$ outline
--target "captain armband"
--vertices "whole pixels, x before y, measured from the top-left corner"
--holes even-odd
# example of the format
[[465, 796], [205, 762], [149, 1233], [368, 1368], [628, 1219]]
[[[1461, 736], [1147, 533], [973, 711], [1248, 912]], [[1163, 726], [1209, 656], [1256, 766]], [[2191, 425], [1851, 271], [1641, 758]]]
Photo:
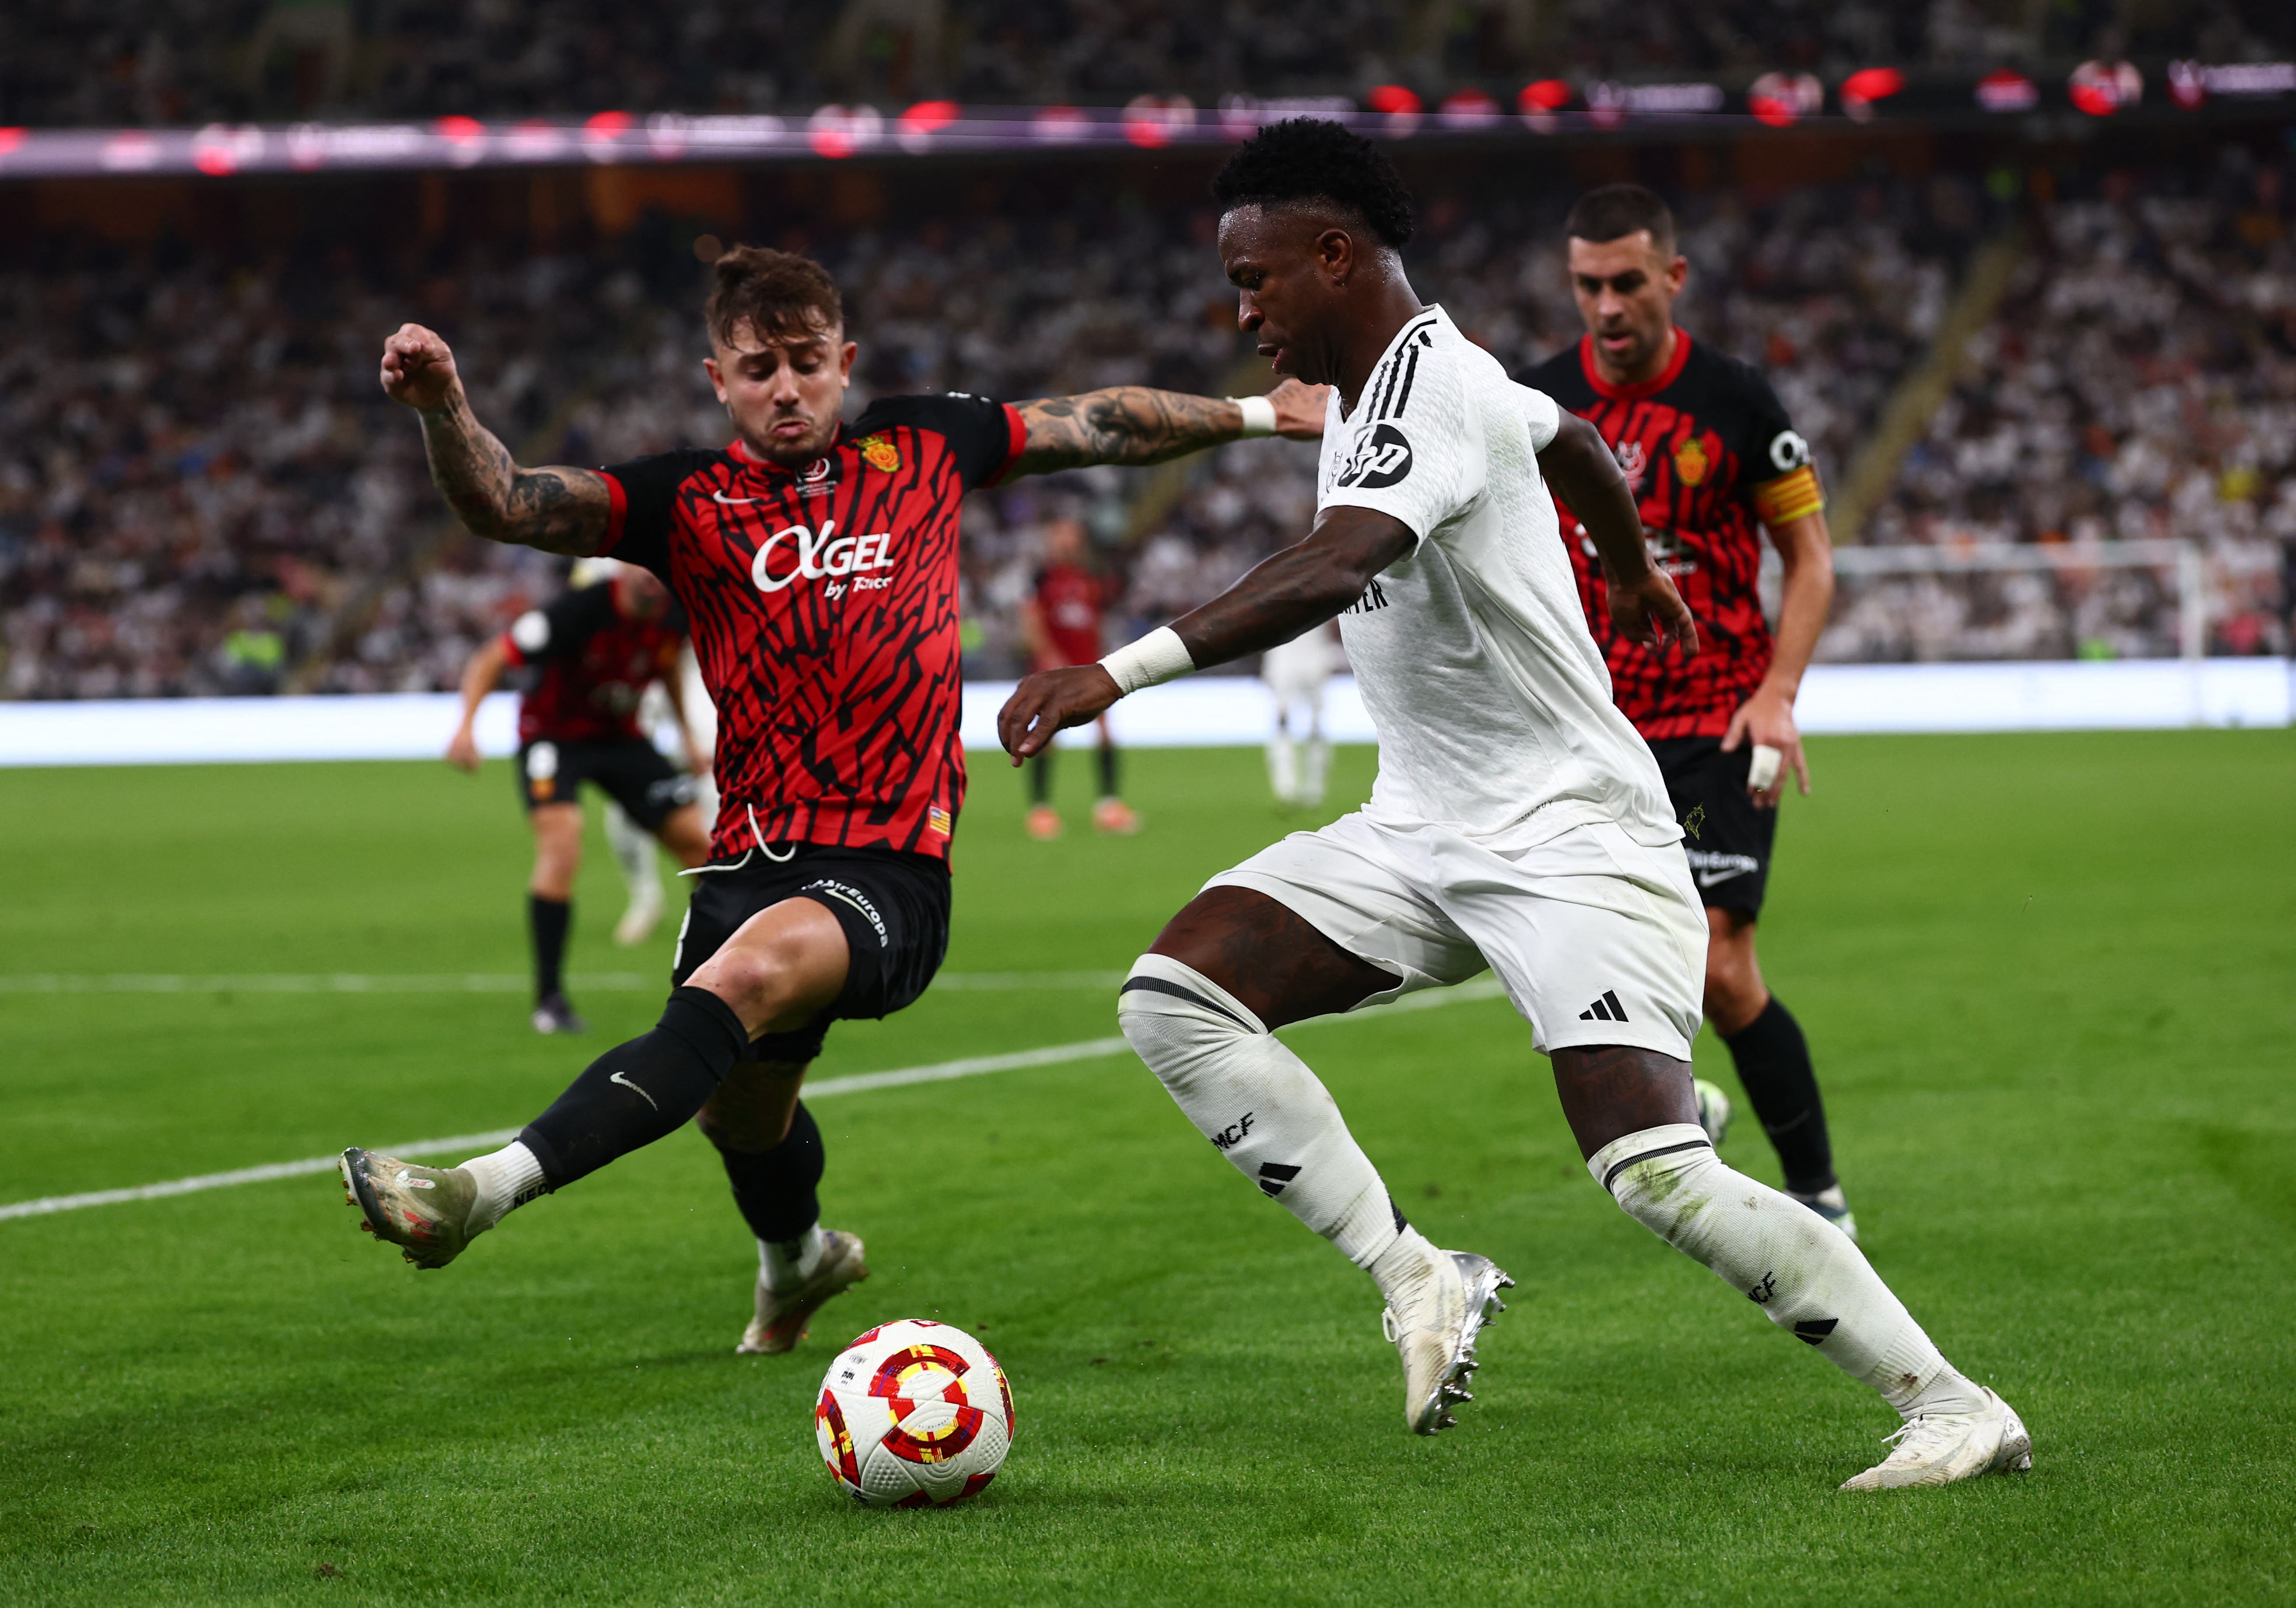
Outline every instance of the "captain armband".
[[1822, 511], [1826, 502], [1814, 465], [1806, 464], [1787, 474], [1756, 485], [1751, 491], [1751, 504], [1759, 521], [1772, 529]]
[[1162, 627], [1103, 658], [1099, 662], [1115, 682], [1121, 696], [1193, 672], [1196, 667], [1185, 644], [1170, 627]]

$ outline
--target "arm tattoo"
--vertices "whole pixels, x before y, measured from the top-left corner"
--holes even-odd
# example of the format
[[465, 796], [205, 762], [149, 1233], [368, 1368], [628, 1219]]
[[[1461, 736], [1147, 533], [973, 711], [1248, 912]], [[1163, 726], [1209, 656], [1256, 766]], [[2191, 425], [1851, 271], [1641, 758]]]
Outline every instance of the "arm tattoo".
[[1242, 410], [1231, 401], [1132, 386], [1125, 386], [1018, 405], [1028, 434], [1016, 472], [1037, 474], [1098, 464], [1147, 465], [1240, 438]]
[[489, 539], [577, 556], [594, 554], [605, 537], [611, 503], [603, 479], [591, 471], [562, 467], [521, 469], [498, 439], [477, 423], [464, 398], [457, 394], [444, 407], [421, 414], [431, 478], [465, 527], [474, 534]]

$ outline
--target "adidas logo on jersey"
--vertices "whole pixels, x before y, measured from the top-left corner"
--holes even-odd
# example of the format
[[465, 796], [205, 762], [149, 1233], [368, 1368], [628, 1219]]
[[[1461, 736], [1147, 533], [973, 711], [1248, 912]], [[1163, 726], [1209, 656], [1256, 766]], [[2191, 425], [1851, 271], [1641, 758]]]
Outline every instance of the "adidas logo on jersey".
[[1628, 1019], [1614, 991], [1606, 990], [1603, 996], [1579, 1014], [1578, 1020], [1597, 1020], [1625, 1023]]

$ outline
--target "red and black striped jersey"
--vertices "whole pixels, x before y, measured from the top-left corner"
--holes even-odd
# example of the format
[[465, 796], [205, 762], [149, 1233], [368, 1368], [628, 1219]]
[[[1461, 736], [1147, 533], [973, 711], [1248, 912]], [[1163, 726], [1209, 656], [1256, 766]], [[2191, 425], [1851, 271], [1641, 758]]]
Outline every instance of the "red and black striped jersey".
[[964, 492], [998, 480], [1017, 459], [1026, 438], [1019, 414], [1004, 403], [957, 395], [882, 398], [819, 458], [793, 471], [754, 458], [738, 441], [723, 449], [675, 451], [606, 468], [612, 510], [605, 552], [660, 575], [685, 609], [701, 673], [719, 714], [715, 773], [722, 803], [712, 845], [716, 856], [735, 857], [761, 843], [797, 841], [947, 855], [966, 779], [960, 744], [959, 515]]
[[1103, 656], [1103, 616], [1111, 601], [1109, 587], [1103, 578], [1074, 564], [1051, 564], [1036, 575], [1034, 600], [1054, 660], [1033, 667], [1038, 669], [1094, 663]]
[[1761, 524], [1778, 525], [1822, 509], [1823, 497], [1808, 449], [1769, 385], [1752, 366], [1701, 346], [1677, 328], [1675, 354], [1664, 373], [1633, 386], [1611, 386], [1597, 373], [1590, 335], [1520, 378], [1593, 423], [1614, 451], [1637, 503], [1652, 557], [1670, 575], [1696, 620], [1702, 650], [1687, 665], [1658, 654], [1614, 630], [1596, 550], [1577, 519], [1558, 496], [1557, 508], [1592, 632], [1605, 654], [1619, 705], [1646, 739], [1724, 734], [1733, 714], [1762, 679], [1771, 662], [1774, 642], [1757, 593]]
[[511, 666], [538, 666], [537, 681], [520, 701], [519, 742], [599, 741], [644, 737], [636, 716], [648, 685], [672, 675], [686, 628], [675, 606], [657, 619], [630, 619], [620, 611], [616, 587], [611, 581], [569, 591], [544, 608], [521, 615], [499, 639]]

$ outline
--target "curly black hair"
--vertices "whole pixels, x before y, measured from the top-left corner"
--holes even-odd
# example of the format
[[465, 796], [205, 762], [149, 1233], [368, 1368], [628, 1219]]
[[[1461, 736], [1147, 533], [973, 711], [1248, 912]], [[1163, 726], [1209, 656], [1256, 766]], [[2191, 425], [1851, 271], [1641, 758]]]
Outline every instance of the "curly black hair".
[[1411, 199], [1388, 157], [1371, 141], [1329, 119], [1298, 118], [1266, 126], [1242, 144], [1213, 181], [1210, 193], [1223, 213], [1242, 206], [1267, 206], [1323, 199], [1357, 213], [1386, 245], [1399, 248], [1411, 239], [1414, 229]]

